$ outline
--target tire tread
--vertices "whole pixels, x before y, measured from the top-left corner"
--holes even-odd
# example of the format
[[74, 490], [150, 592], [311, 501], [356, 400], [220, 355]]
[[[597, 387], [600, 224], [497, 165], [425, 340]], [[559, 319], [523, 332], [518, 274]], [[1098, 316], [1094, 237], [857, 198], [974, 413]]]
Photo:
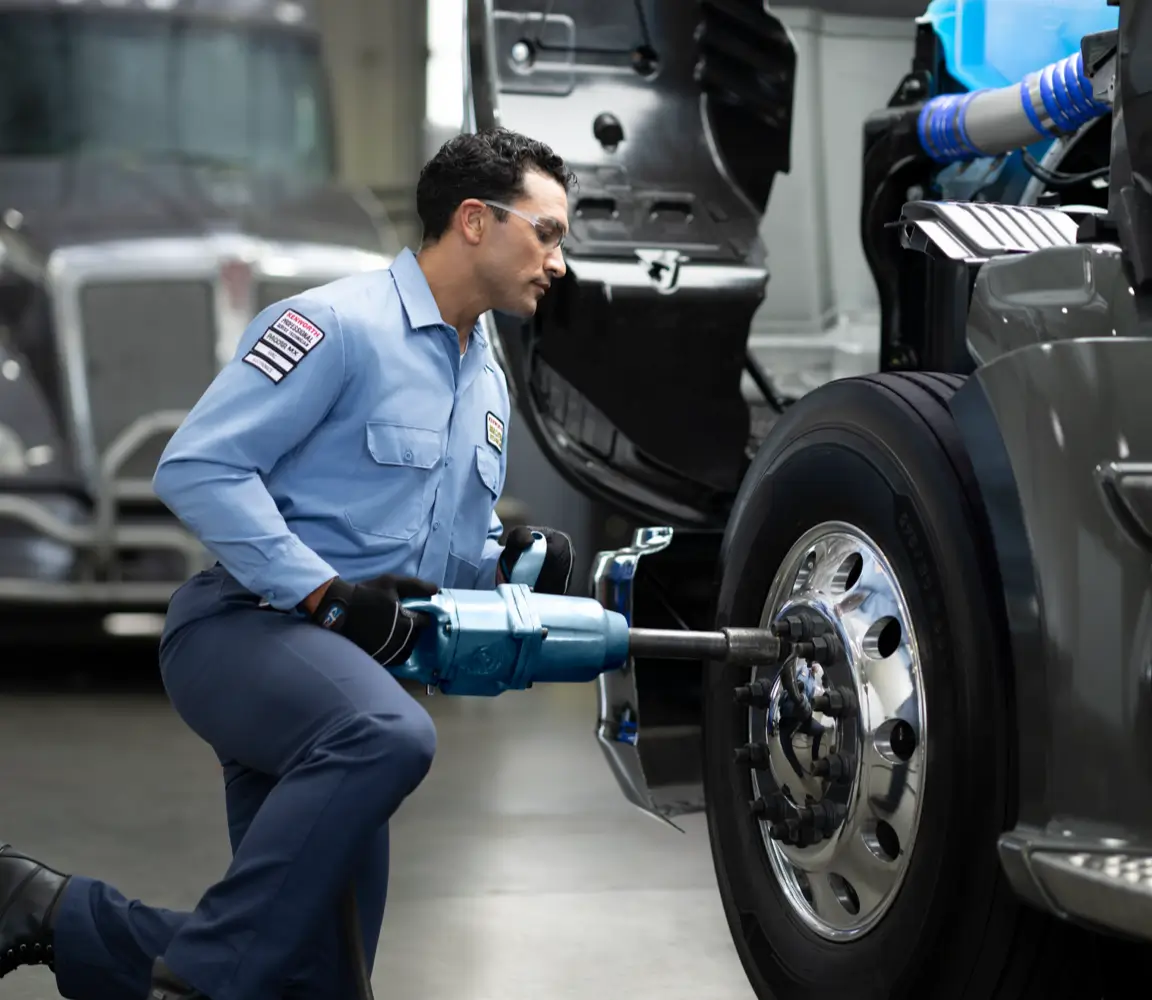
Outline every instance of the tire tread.
[[[974, 469], [952, 417], [949, 404], [952, 397], [967, 381], [966, 376], [927, 372], [901, 372], [866, 376], [867, 380], [884, 387], [899, 397], [922, 419], [939, 442], [963, 488], [969, 515], [980, 524], [984, 539], [990, 535]], [[1031, 991], [1043, 980], [1046, 987], [1045, 995], [1054, 999], [1062, 996], [1050, 963], [1044, 957], [1057, 952], [1051, 941], [1059, 942], [1068, 936], [1067, 930], [1055, 921], [1022, 910], [1012, 925], [996, 927], [997, 915], [1006, 912], [1003, 906], [990, 909], [986, 934], [1007, 932], [1013, 938], [1010, 953], [1016, 957], [1005, 964], [990, 1000], [1021, 996], [1013, 981], [1027, 982]], [[990, 549], [979, 554], [986, 573], [994, 580], [998, 575], [994, 554]], [[1006, 901], [1012, 893], [1002, 882], [996, 893], [997, 901]], [[1004, 821], [1007, 826], [1014, 808], [1014, 797], [1011, 793]], [[1006, 642], [1008, 623], [1006, 617], [999, 623]], [[1014, 711], [1014, 692], [1009, 684], [1009, 697]]]

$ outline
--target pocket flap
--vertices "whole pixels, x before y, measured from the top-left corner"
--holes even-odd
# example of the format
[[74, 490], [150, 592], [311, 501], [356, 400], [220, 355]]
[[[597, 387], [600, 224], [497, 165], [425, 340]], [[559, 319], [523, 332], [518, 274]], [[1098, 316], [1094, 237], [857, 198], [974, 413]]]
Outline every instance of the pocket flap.
[[481, 445], [476, 447], [476, 465], [481, 480], [494, 495], [498, 494], [499, 482], [499, 458], [486, 446]]
[[378, 464], [428, 469], [434, 467], [442, 454], [442, 433], [437, 430], [372, 421], [366, 424], [368, 450]]

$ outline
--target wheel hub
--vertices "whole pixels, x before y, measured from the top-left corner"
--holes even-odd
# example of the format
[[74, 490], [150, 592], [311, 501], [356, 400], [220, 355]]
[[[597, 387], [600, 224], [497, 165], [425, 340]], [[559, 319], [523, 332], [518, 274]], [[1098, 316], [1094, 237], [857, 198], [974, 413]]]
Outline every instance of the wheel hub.
[[737, 761], [751, 765], [754, 817], [760, 826], [768, 858], [792, 910], [811, 930], [833, 941], [864, 935], [884, 916], [902, 884], [917, 833], [924, 777], [926, 724], [920, 658], [906, 600], [889, 562], [869, 538], [848, 524], [825, 524], [811, 530], [792, 547], [774, 581], [760, 623], [799, 644], [800, 651], [777, 669], [755, 668], [749, 684], [737, 690], [737, 700], [748, 707], [748, 745], [737, 751]]

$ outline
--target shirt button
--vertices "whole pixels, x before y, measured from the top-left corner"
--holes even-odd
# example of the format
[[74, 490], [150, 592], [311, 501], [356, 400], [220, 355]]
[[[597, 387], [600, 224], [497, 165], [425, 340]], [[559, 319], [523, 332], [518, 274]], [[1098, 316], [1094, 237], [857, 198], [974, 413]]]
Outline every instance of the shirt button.
[[440, 526], [440, 522], [437, 520], [433, 522], [432, 527], [434, 531], [438, 530]]
[[445, 460], [445, 464], [446, 466], [450, 466], [451, 465], [453, 460], [449, 455]]
[[411, 461], [413, 457], [412, 451], [408, 450], [404, 452], [404, 457], [406, 461]]

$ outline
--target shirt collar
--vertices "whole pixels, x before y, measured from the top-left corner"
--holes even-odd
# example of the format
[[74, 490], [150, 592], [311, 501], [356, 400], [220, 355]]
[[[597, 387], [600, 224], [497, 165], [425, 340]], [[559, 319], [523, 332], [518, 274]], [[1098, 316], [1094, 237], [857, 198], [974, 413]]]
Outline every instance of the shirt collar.
[[[408, 247], [404, 247], [393, 261], [390, 270], [411, 328], [415, 330], [437, 327], [447, 327], [414, 252]], [[483, 346], [487, 346], [487, 340], [482, 331], [482, 326], [479, 320], [472, 330], [472, 337]]]

